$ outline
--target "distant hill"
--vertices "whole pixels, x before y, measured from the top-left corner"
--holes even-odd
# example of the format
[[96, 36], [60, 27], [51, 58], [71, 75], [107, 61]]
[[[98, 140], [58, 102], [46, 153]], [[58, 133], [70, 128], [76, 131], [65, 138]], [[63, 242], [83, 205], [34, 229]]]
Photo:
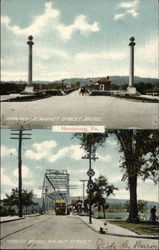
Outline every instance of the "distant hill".
[[[128, 200], [129, 199], [122, 199], [108, 198], [107, 201], [110, 205], [113, 204], [111, 205], [116, 205], [120, 204], [121, 205], [125, 204]], [[158, 202], [151, 201], [147, 201], [147, 207], [149, 208], [153, 206], [158, 206]], [[77, 200], [78, 198], [82, 199], [82, 197], [76, 197], [74, 196], [69, 198], [72, 200]]]
[[[67, 84], [76, 83], [74, 82], [79, 82], [84, 85], [87, 85], [91, 83], [91, 82], [95, 82], [101, 78], [101, 76], [97, 77], [89, 78], [76, 78], [64, 79], [64, 83]], [[128, 84], [129, 78], [128, 76], [110, 76], [110, 79], [113, 84], [120, 85]], [[158, 84], [159, 86], [159, 79], [155, 78], [146, 78], [135, 76], [134, 81], [134, 83], [144, 82], [145, 83], [152, 83], [154, 85]], [[60, 81], [54, 81], [57, 82], [62, 82]]]
[[[80, 78], [69, 78], [60, 80], [52, 81], [51, 80], [49, 81], [41, 80], [33, 81], [33, 83], [41, 84], [56, 83], [62, 83], [62, 80], [64, 84], [72, 84], [78, 82], [83, 85], [87, 85], [91, 83], [91, 82], [95, 82], [103, 76], [98, 76], [100, 77], [96, 77]], [[128, 76], [110, 76], [110, 80], [111, 80], [113, 84], [120, 85], [128, 84], [129, 78]], [[145, 83], [150, 83], [154, 85], [159, 85], [159, 79], [155, 78], [147, 78], [135, 76], [134, 83], [144, 82]], [[7, 81], [5, 82], [15, 83], [19, 83], [23, 84], [27, 82], [25, 81]], [[4, 82], [0, 82], [3, 83], [5, 83]]]

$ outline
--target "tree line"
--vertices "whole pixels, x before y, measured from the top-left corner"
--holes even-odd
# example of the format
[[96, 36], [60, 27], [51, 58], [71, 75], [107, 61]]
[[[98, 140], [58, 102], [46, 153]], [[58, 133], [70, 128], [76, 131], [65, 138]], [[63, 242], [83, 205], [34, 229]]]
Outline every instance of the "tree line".
[[[3, 95], [10, 94], [14, 94], [22, 92], [25, 88], [27, 84], [25, 83], [18, 83], [6, 82], [4, 83], [0, 83], [0, 94]], [[45, 84], [38, 83], [34, 83], [32, 84], [35, 90], [59, 90], [64, 89], [65, 85], [65, 84], [62, 80], [62, 82], [45, 83]], [[80, 82], [77, 81], [77, 82], [69, 84], [66, 85], [66, 86], [68, 85], [70, 89], [77, 88], [80, 86]]]
[[[65, 85], [68, 86], [70, 87], [68, 88], [79, 88], [79, 87], [81, 84], [80, 80], [73, 83], [67, 84], [66, 85], [64, 81], [59, 82], [59, 81], [57, 82], [47, 83], [43, 84], [39, 83], [33, 83], [35, 90], [50, 90], [52, 89], [57, 90], [64, 89]], [[19, 93], [23, 91], [25, 89], [26, 83], [18, 83], [7, 82], [3, 83], [0, 83], [0, 91], [1, 95], [13, 93]], [[135, 83], [134, 85], [139, 93], [144, 94], [149, 93], [147, 92], [151, 93], [155, 92], [159, 94], [159, 85], [157, 84], [148, 83], [144, 82], [137, 82], [139, 83]], [[111, 85], [112, 90], [126, 90], [128, 86], [128, 84], [124, 84], [120, 85], [114, 82]]]

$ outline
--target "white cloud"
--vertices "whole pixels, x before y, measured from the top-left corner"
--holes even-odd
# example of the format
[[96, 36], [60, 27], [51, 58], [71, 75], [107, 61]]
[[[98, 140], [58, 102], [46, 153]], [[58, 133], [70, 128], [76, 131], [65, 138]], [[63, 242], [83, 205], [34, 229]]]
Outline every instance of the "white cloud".
[[[32, 177], [32, 174], [28, 167], [26, 165], [22, 165], [22, 178], [28, 178]], [[18, 168], [17, 168], [13, 171], [13, 175], [16, 177], [18, 177]]]
[[138, 178], [138, 199], [144, 200], [155, 201], [157, 202], [158, 200], [159, 191], [158, 190], [158, 185], [155, 185], [153, 181], [149, 179], [148, 179], [144, 181], [140, 178]]
[[126, 58], [127, 56], [125, 51], [119, 50], [113, 50], [109, 51], [100, 51], [96, 53], [92, 53], [82, 52], [75, 55], [75, 60], [80, 61], [78, 60], [83, 61], [92, 61], [104, 59], [111, 60], [122, 60]]
[[51, 31], [55, 30], [55, 31], [59, 33], [60, 37], [64, 40], [66, 40], [70, 39], [73, 32], [77, 30], [78, 30], [84, 35], [88, 33], [89, 32], [95, 32], [99, 31], [98, 23], [94, 22], [93, 24], [89, 24], [86, 19], [87, 18], [83, 15], [77, 16], [73, 23], [69, 25], [65, 25], [61, 23], [60, 22], [60, 13], [57, 9], [53, 8], [52, 2], [49, 2], [45, 3], [45, 10], [43, 14], [38, 16], [35, 16], [32, 23], [29, 27], [25, 28], [20, 28], [19, 26], [15, 25], [11, 25], [11, 21], [8, 16], [2, 16], [2, 22], [1, 20], [2, 25], [5, 25], [5, 27], [17, 35], [27, 35], [31, 34], [34, 36], [40, 36], [41, 33], [47, 30], [51, 28]]
[[121, 19], [125, 19], [123, 18], [127, 15], [133, 15], [131, 16], [136, 17], [138, 16], [138, 12], [136, 11], [139, 1], [137, 0], [133, 0], [131, 1], [122, 1], [119, 5], [118, 3], [117, 8], [122, 9], [123, 9], [123, 13], [116, 13], [114, 17], [114, 21], [115, 19], [116, 21]]
[[2, 145], [1, 148], [1, 157], [5, 157], [11, 155], [15, 155], [16, 153], [16, 148], [9, 148], [5, 146]]
[[135, 70], [135, 74], [136, 76], [147, 77], [151, 77], [158, 78], [158, 69], [156, 64], [156, 70], [155, 68], [153, 69], [147, 66], [145, 67], [141, 65], [142, 66], [138, 66]]
[[69, 56], [67, 52], [63, 50], [59, 49], [55, 49], [47, 47], [41, 46], [40, 49], [40, 54], [39, 52], [39, 48], [36, 47], [34, 51], [35, 57], [45, 60], [47, 60], [53, 57], [54, 56], [61, 58], [64, 60], [69, 59]]
[[25, 155], [25, 157], [36, 160], [40, 160], [40, 159], [48, 157], [50, 154], [52, 149], [56, 147], [57, 143], [53, 140], [47, 141], [48, 140], [44, 141], [40, 143], [35, 143], [32, 145], [33, 149], [34, 150], [26, 150]]
[[115, 20], [117, 20], [124, 19], [124, 18], [126, 14], [127, 13], [122, 13], [120, 14], [115, 14], [114, 19]]
[[61, 37], [65, 40], [66, 40], [70, 39], [73, 32], [77, 30], [78, 30], [84, 35], [89, 33], [90, 32], [95, 32], [99, 31], [98, 23], [96, 22], [95, 21], [92, 25], [90, 24], [86, 21], [86, 17], [83, 15], [77, 16], [73, 24], [66, 26], [67, 25], [59, 24], [57, 25], [57, 29], [60, 33]]
[[65, 147], [59, 150], [56, 154], [52, 154], [49, 158], [49, 162], [54, 162], [58, 160], [67, 156], [75, 160], [81, 160], [81, 159], [84, 154], [84, 150], [82, 148], [81, 149], [79, 145], [71, 145], [73, 146]]
[[68, 156], [70, 158], [76, 160], [80, 160], [81, 158], [84, 154], [84, 150], [78, 145], [73, 145], [68, 147], [64, 147], [64, 148], [58, 150], [57, 153], [52, 152], [53, 149], [57, 146], [56, 142], [52, 140], [53, 141], [44, 141], [40, 143], [34, 143], [32, 146], [33, 150], [26, 150], [25, 155], [25, 157], [30, 158], [28, 159], [41, 160], [42, 158], [46, 158], [50, 161], [48, 162], [55, 162], [60, 159]]
[[136, 6], [137, 6], [139, 1], [137, 0], [133, 0], [129, 1], [122, 1], [118, 6], [119, 8], [123, 8], [127, 9], [132, 8], [136, 8]]
[[81, 160], [82, 156], [86, 155], [85, 154], [84, 150], [78, 145], [74, 145], [70, 147], [70, 148], [72, 152], [72, 154], [70, 156], [71, 158], [77, 160]]
[[11, 186], [14, 187], [15, 185], [13, 181], [12, 183], [12, 179], [11, 181], [10, 177], [8, 177], [7, 173], [6, 175], [6, 170], [3, 169], [5, 168], [1, 168], [1, 185], [7, 186]]
[[129, 199], [129, 190], [123, 189], [118, 189], [120, 190], [116, 190], [114, 191], [115, 197], [115, 198], [122, 199]]
[[[137, 75], [147, 77], [153, 77], [158, 78], [158, 54], [156, 53], [158, 50], [158, 37], [152, 37], [152, 38], [145, 41], [146, 42], [139, 45], [137, 44], [135, 48], [135, 75]], [[148, 61], [148, 65], [147, 63]]]
[[60, 14], [58, 10], [52, 8], [52, 6], [51, 2], [47, 2], [46, 4], [45, 2], [45, 10], [44, 14], [37, 16], [34, 17], [33, 22], [29, 27], [23, 29], [16, 25], [13, 26], [9, 23], [11, 23], [11, 21], [8, 16], [2, 16], [2, 24], [3, 24], [11, 31], [17, 35], [26, 35], [33, 34], [37, 36], [44, 30], [50, 20], [53, 21], [55, 21], [59, 15]]
[[8, 27], [8, 26], [10, 22], [10, 20], [8, 16], [2, 16], [1, 19], [1, 24], [2, 24]]
[[128, 10], [127, 13], [129, 13], [134, 17], [136, 17], [138, 14], [135, 9], [130, 9], [132, 10]]
[[36, 197], [37, 198], [41, 198], [42, 196], [42, 189], [41, 191], [39, 187], [39, 189], [37, 188], [33, 188], [33, 192]]
[[82, 169], [77, 168], [73, 169], [71, 169], [67, 168], [68, 173], [75, 174], [80, 174], [78, 173], [83, 174], [87, 174], [88, 168]]
[[100, 161], [106, 162], [110, 162], [112, 159], [113, 158], [109, 155], [103, 156], [97, 153], [97, 157], [98, 157]]
[[145, 41], [146, 42], [141, 45], [136, 47], [135, 52], [135, 59], [136, 57], [138, 61], [141, 60], [143, 64], [143, 61], [147, 62], [148, 60], [149, 62], [150, 63], [157, 63], [158, 59], [157, 50], [158, 52], [158, 48], [159, 44], [158, 46], [159, 37], [153, 37], [151, 38], [150, 39]]
[[26, 80], [27, 78], [27, 71], [22, 71], [18, 72], [14, 70], [15, 71], [9, 70], [2, 70], [1, 73], [1, 79], [3, 79], [3, 81], [13, 80], [17, 80], [21, 79]]
[[65, 148], [59, 150], [56, 154], [52, 154], [49, 158], [49, 162], [54, 162], [60, 159], [61, 158], [65, 157], [67, 153], [68, 156], [70, 154], [68, 154], [70, 150], [69, 147], [65, 147]]

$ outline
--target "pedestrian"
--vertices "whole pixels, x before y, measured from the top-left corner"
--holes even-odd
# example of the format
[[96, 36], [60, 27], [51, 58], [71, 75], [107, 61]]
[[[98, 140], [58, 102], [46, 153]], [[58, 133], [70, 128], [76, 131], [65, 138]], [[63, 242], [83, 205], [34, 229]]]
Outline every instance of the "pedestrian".
[[155, 224], [156, 220], [156, 206], [155, 206], [151, 209], [150, 214], [151, 212], [151, 218], [152, 222], [154, 222]]

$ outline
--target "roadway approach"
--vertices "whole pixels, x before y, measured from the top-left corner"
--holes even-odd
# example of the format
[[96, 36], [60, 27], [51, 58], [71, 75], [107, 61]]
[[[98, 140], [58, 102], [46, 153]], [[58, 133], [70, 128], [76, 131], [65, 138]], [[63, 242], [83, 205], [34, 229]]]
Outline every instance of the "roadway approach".
[[[65, 96], [50, 96], [52, 97], [32, 101], [22, 102], [17, 101], [7, 102], [1, 102], [1, 124], [2, 128], [18, 128], [21, 126], [25, 128], [50, 128], [54, 125], [89, 125], [104, 126], [108, 129], [110, 128], [127, 129], [131, 128], [144, 129], [159, 129], [159, 103], [153, 103], [137, 101], [108, 96], [83, 96], [79, 95], [79, 91], [77, 90]], [[7, 99], [7, 96], [2, 96], [1, 100]]]
[[135, 233], [131, 232], [131, 236], [127, 231], [121, 232], [127, 229], [117, 228], [117, 231], [120, 232], [120, 235], [116, 234], [116, 230], [115, 226], [111, 224], [113, 226], [112, 233], [101, 234], [88, 224], [88, 217], [85, 218], [85, 221], [78, 216], [68, 215], [70, 216], [55, 216], [54, 212], [38, 216], [28, 216], [24, 219], [10, 222], [6, 222], [1, 224], [1, 249], [158, 249], [158, 241], [157, 237], [143, 236], [136, 235]]

